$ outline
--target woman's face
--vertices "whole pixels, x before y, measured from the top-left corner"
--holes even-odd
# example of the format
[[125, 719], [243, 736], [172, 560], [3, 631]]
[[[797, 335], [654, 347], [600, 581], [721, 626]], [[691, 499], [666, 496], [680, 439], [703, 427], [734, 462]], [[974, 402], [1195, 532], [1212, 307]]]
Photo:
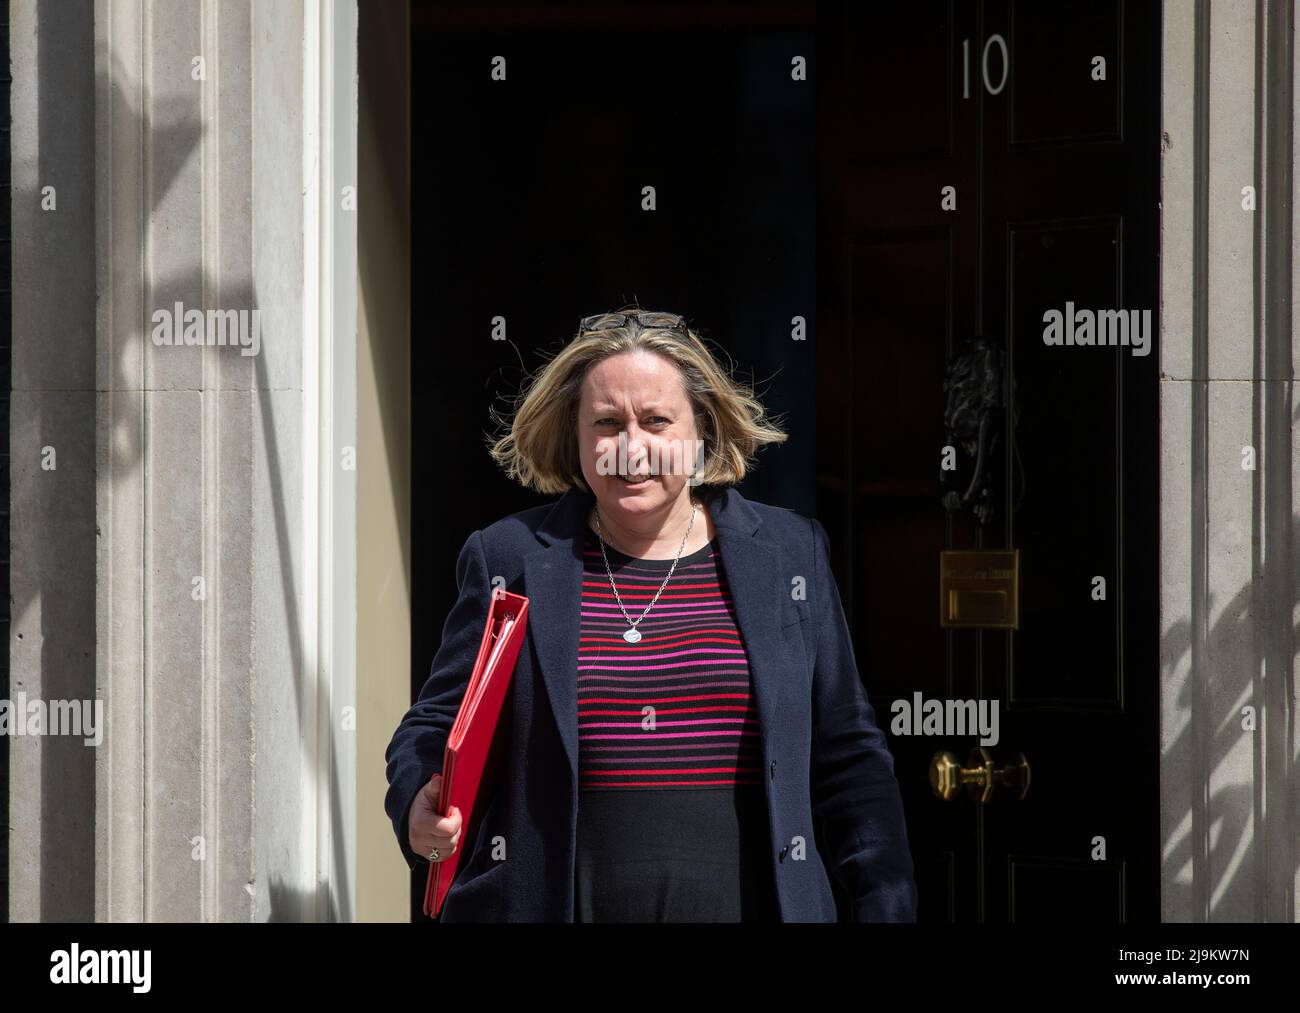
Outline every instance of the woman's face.
[[[583, 476], [596, 496], [601, 511], [628, 520], [669, 507], [682, 493], [692, 468], [701, 462], [695, 419], [677, 367], [660, 355], [642, 349], [609, 357], [590, 369], [584, 380], [578, 413], [577, 434]], [[640, 479], [632, 485], [624, 481], [620, 473]]]

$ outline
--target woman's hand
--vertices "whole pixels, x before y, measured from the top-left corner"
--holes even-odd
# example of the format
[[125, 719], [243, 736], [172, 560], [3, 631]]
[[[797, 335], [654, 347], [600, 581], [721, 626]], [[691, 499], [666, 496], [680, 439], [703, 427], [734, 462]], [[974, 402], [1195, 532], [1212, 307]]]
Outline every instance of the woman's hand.
[[409, 844], [412, 851], [428, 861], [432, 848], [437, 847], [439, 852], [439, 862], [451, 856], [457, 847], [462, 827], [462, 819], [458, 808], [453, 807], [448, 816], [440, 816], [438, 812], [443, 776], [439, 773], [433, 775], [417, 795], [412, 804], [409, 814]]

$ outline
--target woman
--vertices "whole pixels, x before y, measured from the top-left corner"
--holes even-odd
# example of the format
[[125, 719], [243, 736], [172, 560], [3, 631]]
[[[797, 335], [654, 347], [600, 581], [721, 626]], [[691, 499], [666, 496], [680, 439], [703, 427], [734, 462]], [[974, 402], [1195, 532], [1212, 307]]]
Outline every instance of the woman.
[[456, 567], [460, 595], [447, 619], [431, 675], [389, 744], [387, 809], [408, 864], [444, 860], [460, 846], [461, 814], [437, 816], [443, 750], [479, 646], [493, 582], [530, 598], [527, 634], [498, 731], [504, 742], [504, 777], [480, 807], [484, 815], [440, 912], [442, 921], [836, 921], [832, 875], [843, 889], [847, 918], [856, 921], [915, 921], [916, 898], [901, 801], [890, 752], [861, 685], [821, 523], [783, 509], [747, 500], [734, 489], [761, 445], [786, 439], [751, 394], [736, 385], [682, 319], [671, 314], [617, 312], [584, 319], [578, 334], [537, 376], [491, 454], [513, 479], [559, 500], [505, 517], [469, 535]]

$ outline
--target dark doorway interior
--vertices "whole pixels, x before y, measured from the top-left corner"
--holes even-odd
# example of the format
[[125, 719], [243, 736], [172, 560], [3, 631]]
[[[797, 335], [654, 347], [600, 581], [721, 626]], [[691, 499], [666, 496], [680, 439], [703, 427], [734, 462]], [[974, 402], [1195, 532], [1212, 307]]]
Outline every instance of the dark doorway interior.
[[[764, 451], [742, 494], [814, 513], [814, 342], [789, 339], [794, 316], [815, 333], [815, 83], [791, 80], [792, 58], [815, 59], [814, 4], [625, 4], [590, 7], [479, 3], [412, 5], [412, 522], [412, 694], [420, 691], [455, 595], [455, 556], [469, 531], [545, 500], [504, 480], [484, 451], [491, 406], [505, 411], [523, 376], [573, 335], [580, 317], [629, 302], [681, 313], [721, 348], [789, 429], [790, 441]], [[657, 210], [641, 211], [644, 186], [655, 186]], [[507, 340], [493, 341], [494, 317], [504, 317]], [[493, 57], [504, 57], [505, 81], [493, 81]]]
[[[425, 681], [454, 592], [455, 555], [469, 532], [511, 512], [545, 502], [503, 478], [484, 452], [492, 406], [504, 412], [523, 375], [573, 335], [580, 317], [634, 301], [683, 314], [726, 353], [792, 433], [788, 443], [765, 450], [743, 494], [811, 514], [815, 511], [815, 343], [791, 341], [791, 319], [802, 316], [815, 332], [815, 84], [791, 79], [792, 56], [815, 60], [814, 4], [639, 4], [564, 6], [476, 3], [413, 5], [412, 204], [413, 577], [412, 692]], [[642, 187], [656, 188], [657, 211], [642, 211]], [[504, 317], [508, 341], [492, 340], [493, 319]], [[493, 58], [505, 57], [506, 80], [492, 80]]]

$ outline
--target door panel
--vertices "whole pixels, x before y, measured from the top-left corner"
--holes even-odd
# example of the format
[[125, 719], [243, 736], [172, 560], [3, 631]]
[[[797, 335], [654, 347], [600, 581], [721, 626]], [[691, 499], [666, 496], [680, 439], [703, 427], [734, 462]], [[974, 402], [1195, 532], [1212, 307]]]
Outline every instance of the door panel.
[[[1010, 3], [1006, 16], [990, 9], [990, 19], [1006, 20], [1008, 46], [1017, 53], [1016, 72], [1007, 78], [1011, 145], [1019, 150], [1034, 145], [1064, 144], [1075, 148], [1086, 143], [1113, 144], [1122, 141], [1122, 101], [1124, 29], [1123, 6], [1118, 0], [1099, 0], [1089, 3], [1046, 4], [1031, 2]], [[1091, 70], [1094, 57], [1101, 55], [1107, 60], [1105, 80], [1095, 80], [1091, 73], [1062, 73], [1063, 66]]]
[[[1081, 307], [1119, 306], [1117, 278], [1121, 221], [1113, 217], [1065, 223], [1012, 225], [1009, 238], [1012, 269], [1009, 284], [1011, 362], [1019, 380], [1014, 397], [1026, 422], [1018, 428], [1017, 445], [1025, 474], [1032, 475], [1035, 495], [1026, 495], [1012, 518], [1012, 544], [1022, 552], [1021, 628], [1016, 634], [1010, 688], [1017, 704], [1115, 704], [1117, 698], [1114, 665], [1118, 630], [1114, 601], [1095, 603], [1089, 597], [1093, 576], [1104, 576], [1111, 585], [1119, 563], [1115, 458], [1120, 374], [1114, 350], [1048, 347], [1042, 341], [1044, 308], [1064, 307], [1069, 299]], [[1084, 518], [1062, 508], [1075, 498], [1092, 506]], [[1062, 655], [1076, 660], [1067, 667], [1054, 663]], [[1063, 537], [1063, 524], [1070, 525], [1069, 537]], [[1050, 420], [1035, 426], [1029, 420]]]

